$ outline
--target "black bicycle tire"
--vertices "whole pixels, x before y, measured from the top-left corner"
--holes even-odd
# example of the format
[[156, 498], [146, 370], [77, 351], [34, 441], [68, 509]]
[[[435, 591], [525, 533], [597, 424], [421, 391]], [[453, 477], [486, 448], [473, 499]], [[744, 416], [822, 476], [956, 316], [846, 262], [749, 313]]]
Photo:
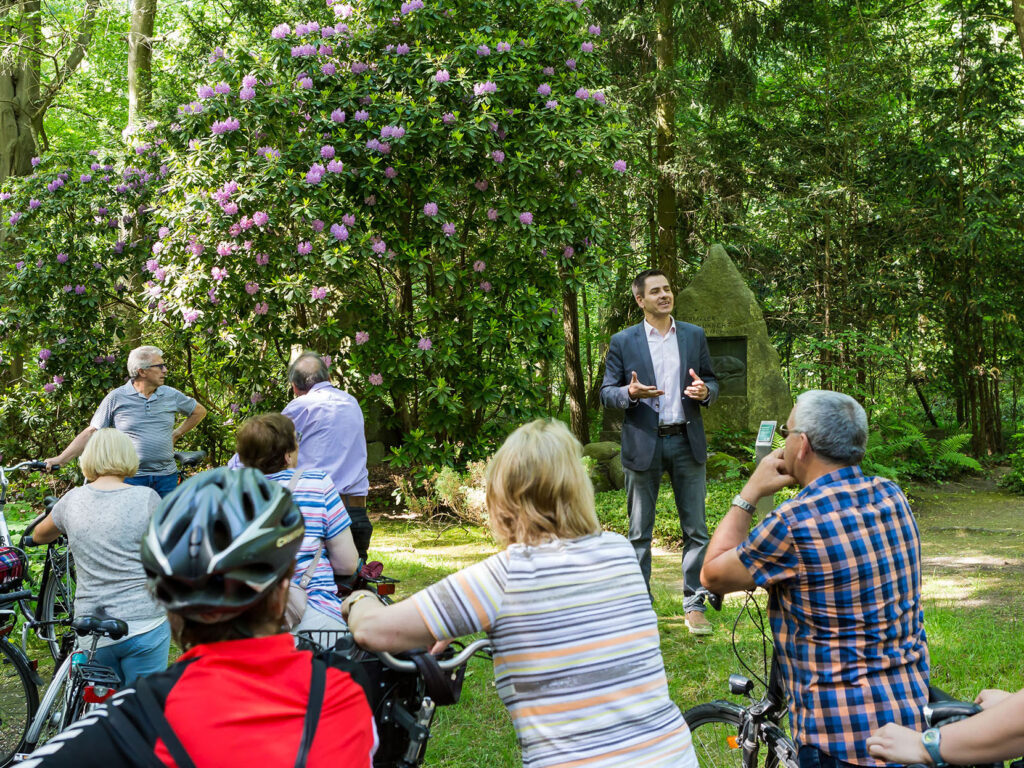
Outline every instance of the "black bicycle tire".
[[[27, 660], [19, 649], [4, 638], [0, 641], [0, 697], [0, 766], [6, 766], [12, 762], [15, 754], [22, 751], [26, 734], [39, 706], [39, 693], [34, 680], [34, 676]], [[15, 690], [15, 679], [21, 691], [20, 697]], [[20, 712], [24, 712], [24, 721], [20, 720]]]
[[[723, 761], [712, 758], [710, 739], [704, 739], [699, 731], [702, 727], [717, 723], [724, 724], [733, 732], [728, 734], [738, 736], [741, 723], [740, 708], [725, 702], [711, 702], [695, 706], [683, 714], [691, 733], [692, 740], [698, 763], [703, 768], [721, 768]], [[768, 725], [769, 729], [776, 732], [766, 737], [761, 733], [758, 737], [762, 747], [758, 754], [763, 754], [763, 761], [759, 760], [758, 768], [779, 768], [780, 764], [776, 747], [779, 739], [788, 740], [782, 730], [773, 725]], [[729, 748], [727, 752], [734, 752], [736, 756], [735, 765], [743, 768], [742, 750]], [[795, 761], [790, 764], [784, 764], [784, 768], [797, 768]], [[726, 732], [717, 735], [724, 738]]]
[[[51, 567], [48, 571], [46, 581], [41, 587], [39, 601], [39, 617], [41, 621], [46, 622], [44, 631], [51, 636], [45, 640], [56, 665], [58, 667], [71, 647], [63, 647], [65, 638], [73, 639], [73, 631], [70, 626], [62, 628], [53, 623], [57, 618], [56, 604], [57, 598], [57, 590], [64, 573], [70, 571], [72, 585], [75, 579], [74, 562], [70, 550], [67, 550], [66, 567], [62, 566], [58, 570]], [[64, 601], [68, 603], [66, 614], [68, 619], [73, 619], [74, 586]]]

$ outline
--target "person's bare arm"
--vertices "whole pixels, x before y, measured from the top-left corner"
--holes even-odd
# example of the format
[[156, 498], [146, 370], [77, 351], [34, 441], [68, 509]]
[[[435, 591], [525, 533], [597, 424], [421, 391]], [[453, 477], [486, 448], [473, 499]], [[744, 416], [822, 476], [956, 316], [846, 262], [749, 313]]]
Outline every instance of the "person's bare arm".
[[[940, 728], [940, 753], [943, 760], [954, 765], [994, 763], [1024, 755], [1024, 688], [969, 718]], [[875, 731], [867, 740], [868, 752], [874, 757], [893, 763], [907, 764], [918, 763], [931, 765], [932, 761], [924, 747], [919, 732], [891, 723]]]
[[350, 528], [347, 528], [338, 535], [326, 541], [326, 546], [328, 558], [334, 573], [341, 575], [349, 575], [355, 572], [359, 559]]
[[383, 605], [372, 592], [360, 591], [352, 594], [342, 605], [342, 611], [357, 644], [364, 649], [375, 651], [399, 652], [419, 648], [429, 648], [435, 641], [412, 600], [408, 599], [391, 605]]
[[57, 456], [45, 459], [47, 471], [51, 470], [55, 466], [64, 465], [80, 456], [89, 440], [96, 430], [93, 426], [88, 426], [80, 432], [64, 450]]
[[198, 402], [193, 411], [177, 429], [172, 432], [172, 441], [176, 441], [181, 437], [193, 429], [197, 424], [203, 420], [207, 414], [207, 409]]
[[[700, 577], [703, 585], [715, 594], [726, 594], [730, 592], [755, 588], [756, 583], [736, 552], [736, 547], [746, 539], [750, 531], [751, 515], [737, 506], [732, 506], [718, 526], [709, 543]], [[760, 462], [740, 494], [745, 501], [755, 505], [762, 496], [772, 495], [782, 488], [795, 483], [795, 479], [786, 473], [782, 453], [783, 449], [778, 449], [767, 456]]]
[[32, 531], [32, 541], [37, 544], [42, 545], [48, 544], [54, 541], [61, 535], [61, 531], [57, 527], [53, 521], [52, 515], [47, 515], [44, 519], [39, 522]]

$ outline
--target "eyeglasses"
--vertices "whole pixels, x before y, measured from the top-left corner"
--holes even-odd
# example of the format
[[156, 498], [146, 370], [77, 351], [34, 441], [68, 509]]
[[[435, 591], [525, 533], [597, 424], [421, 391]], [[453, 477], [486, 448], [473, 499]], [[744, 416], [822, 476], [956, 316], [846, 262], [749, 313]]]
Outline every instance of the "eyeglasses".
[[140, 370], [144, 370], [154, 368], [158, 368], [165, 372], [168, 370], [168, 365], [164, 363], [159, 363], [161, 364], [156, 364], [145, 366], [140, 367]]
[[787, 425], [783, 424], [782, 426], [778, 427], [778, 432], [781, 436], [785, 438], [789, 436], [790, 434], [805, 433], [805, 430], [797, 429], [796, 428], [790, 429]]

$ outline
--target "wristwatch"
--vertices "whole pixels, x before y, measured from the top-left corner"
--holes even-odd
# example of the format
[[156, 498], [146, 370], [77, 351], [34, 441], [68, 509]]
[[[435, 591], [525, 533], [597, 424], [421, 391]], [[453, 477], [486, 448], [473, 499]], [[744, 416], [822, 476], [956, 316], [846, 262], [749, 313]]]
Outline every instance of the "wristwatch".
[[938, 728], [930, 728], [923, 732], [921, 737], [923, 745], [928, 753], [936, 768], [945, 768], [949, 764], [943, 760], [940, 754], [940, 750], [941, 736]]
[[731, 504], [738, 507], [753, 516], [756, 511], [756, 506], [745, 500], [741, 495], [738, 494], [733, 497]]

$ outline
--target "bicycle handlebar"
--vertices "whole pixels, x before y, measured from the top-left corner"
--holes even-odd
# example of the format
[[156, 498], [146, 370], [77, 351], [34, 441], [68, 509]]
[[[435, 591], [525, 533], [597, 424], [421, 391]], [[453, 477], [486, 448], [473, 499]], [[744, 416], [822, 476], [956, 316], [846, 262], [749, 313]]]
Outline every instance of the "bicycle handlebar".
[[0, 595], [0, 605], [5, 605], [33, 598], [33, 593], [29, 590], [21, 590], [6, 594]]
[[[0, 468], [4, 472], [12, 472], [21, 469], [26, 469], [30, 471], [41, 471], [46, 470], [46, 465], [44, 461], [28, 460], [13, 466]], [[51, 468], [55, 470], [60, 468], [60, 465], [55, 465]]]
[[[471, 643], [455, 656], [450, 659], [438, 661], [438, 665], [442, 671], [449, 672], [467, 664], [470, 658], [480, 651], [491, 647], [490, 640], [486, 638], [481, 638]], [[376, 654], [386, 666], [396, 671], [410, 673], [415, 673], [419, 670], [413, 661], [399, 659], [386, 652], [380, 652]]]

